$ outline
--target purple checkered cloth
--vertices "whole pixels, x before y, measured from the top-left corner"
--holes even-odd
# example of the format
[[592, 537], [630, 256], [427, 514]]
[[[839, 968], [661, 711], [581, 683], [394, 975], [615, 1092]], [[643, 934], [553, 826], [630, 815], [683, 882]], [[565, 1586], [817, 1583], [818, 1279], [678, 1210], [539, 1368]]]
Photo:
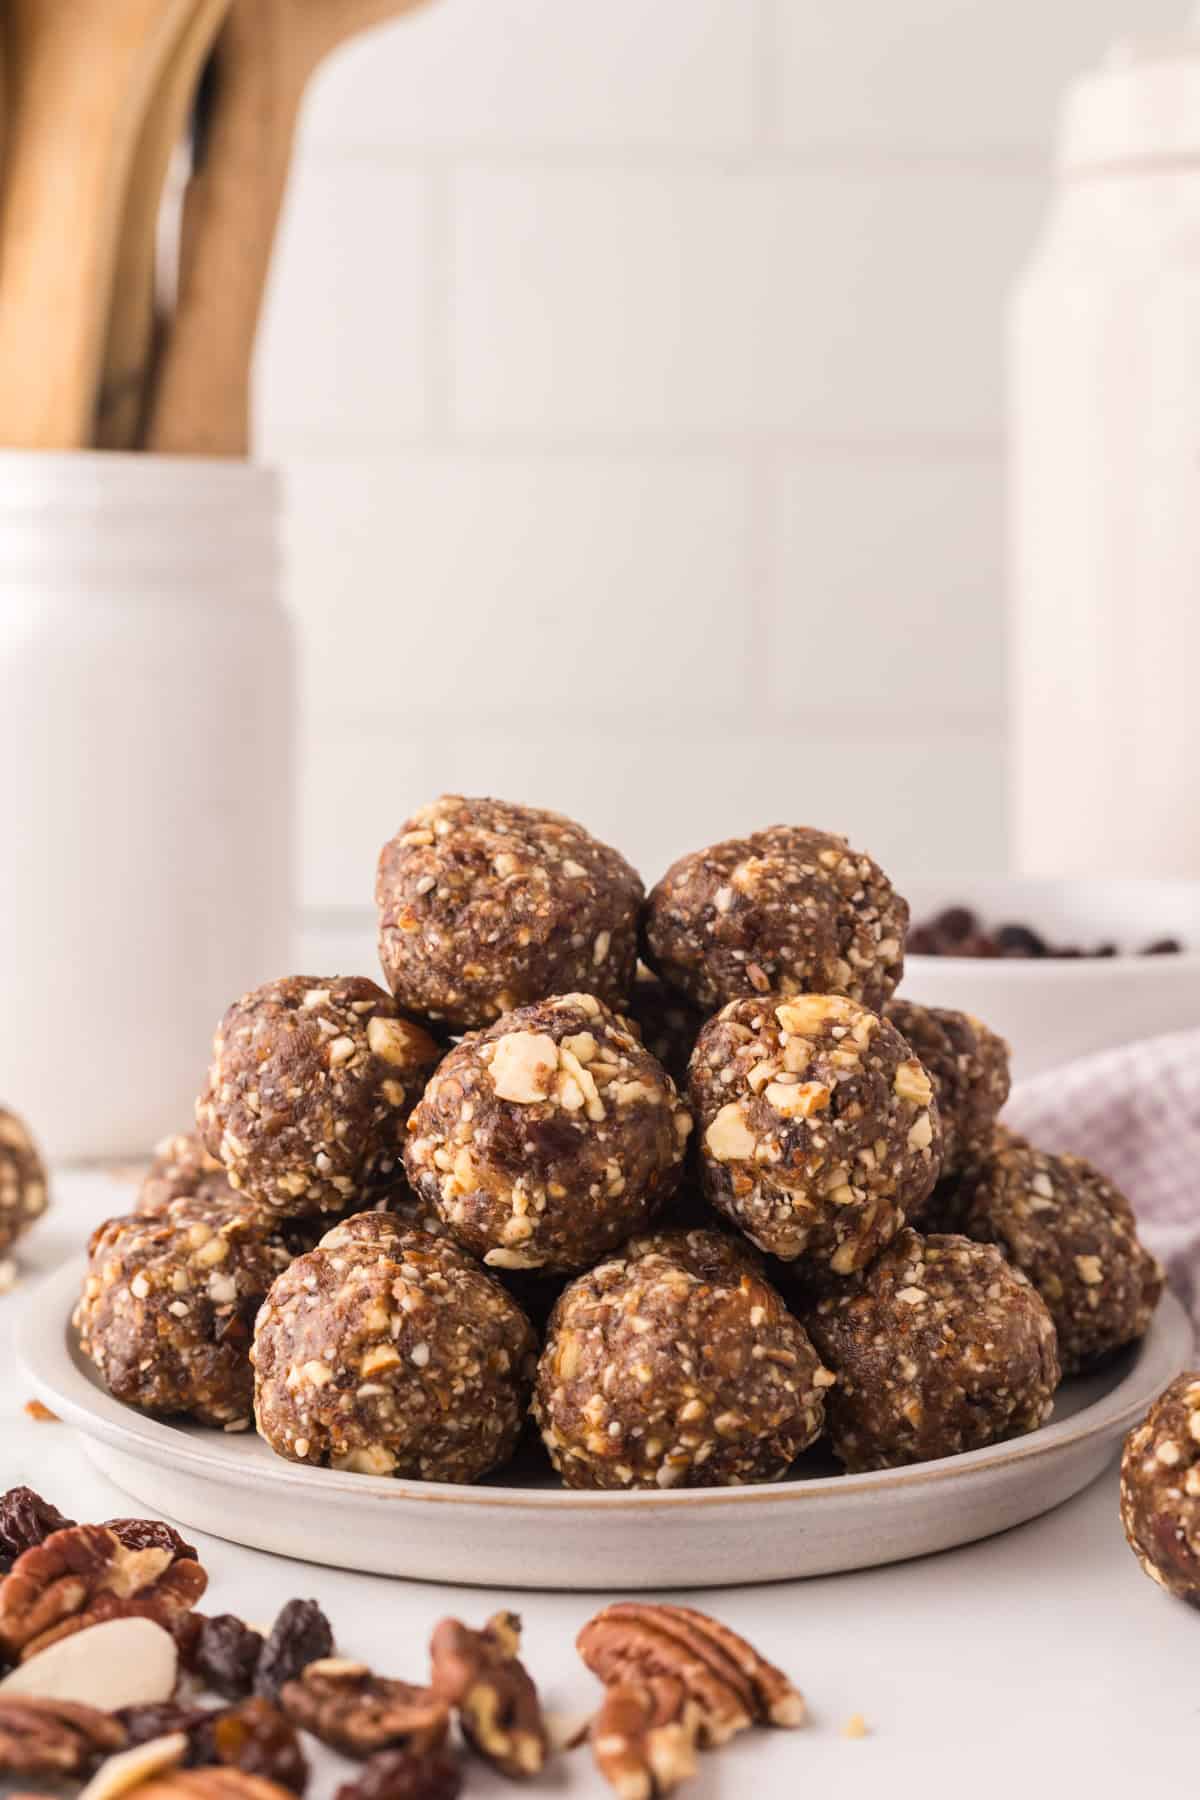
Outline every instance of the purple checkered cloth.
[[1004, 1112], [1002, 1121], [1046, 1150], [1079, 1154], [1091, 1161], [1123, 1190], [1136, 1210], [1143, 1239], [1166, 1264], [1173, 1289], [1200, 1321], [1200, 1031], [1189, 1031], [1134, 1043], [1092, 1056], [1018, 1083]]

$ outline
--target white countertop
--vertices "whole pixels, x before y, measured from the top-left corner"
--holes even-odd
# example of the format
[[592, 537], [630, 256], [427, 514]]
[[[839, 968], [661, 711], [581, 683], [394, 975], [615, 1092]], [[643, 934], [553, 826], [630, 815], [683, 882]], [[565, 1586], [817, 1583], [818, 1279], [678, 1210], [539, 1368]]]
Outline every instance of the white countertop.
[[[993, 1799], [1075, 1792], [1100, 1796], [1173, 1790], [1194, 1772], [1200, 1705], [1195, 1669], [1200, 1648], [1200, 1616], [1162, 1595], [1139, 1571], [1123, 1540], [1117, 1513], [1115, 1465], [1086, 1492], [1049, 1516], [998, 1538], [927, 1560], [844, 1576], [757, 1588], [695, 1591], [685, 1597], [738, 1628], [790, 1674], [809, 1699], [811, 1723], [799, 1733], [755, 1731], [701, 1760], [700, 1776], [685, 1791], [699, 1800], [795, 1800], [796, 1794], [836, 1794], [838, 1800]], [[211, 1577], [205, 1611], [234, 1611], [256, 1623], [268, 1622], [286, 1598], [316, 1596], [331, 1617], [342, 1652], [362, 1657], [386, 1674], [421, 1680], [429, 1628], [448, 1611], [474, 1624], [501, 1605], [515, 1607], [525, 1621], [526, 1659], [549, 1708], [582, 1716], [599, 1691], [571, 1649], [574, 1633], [599, 1605], [601, 1597], [433, 1586], [319, 1569], [189, 1532]], [[28, 1393], [8, 1354], [0, 1360], [0, 1489], [27, 1482], [75, 1519], [102, 1519], [139, 1510], [91, 1466], [66, 1425], [33, 1422], [22, 1412]], [[27, 1281], [81, 1248], [86, 1231], [133, 1192], [97, 1175], [67, 1175], [56, 1183], [54, 1208], [22, 1252]], [[610, 1794], [583, 1750], [559, 1761], [530, 1791], [596, 1797]], [[353, 1767], [323, 1753], [315, 1758], [310, 1800], [328, 1800]], [[513, 1788], [472, 1759], [465, 1794], [512, 1796]], [[841, 1728], [857, 1712], [867, 1720], [869, 1736], [849, 1741]], [[20, 1288], [0, 1302], [0, 1335], [21, 1299]]]

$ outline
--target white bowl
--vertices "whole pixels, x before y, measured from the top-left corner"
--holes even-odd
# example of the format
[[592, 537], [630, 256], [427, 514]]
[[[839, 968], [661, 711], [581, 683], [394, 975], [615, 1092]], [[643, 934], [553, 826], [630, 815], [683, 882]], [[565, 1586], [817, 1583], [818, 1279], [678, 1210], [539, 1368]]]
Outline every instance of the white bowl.
[[[971, 1012], [1010, 1041], [1015, 1077], [1026, 1076], [1111, 1046], [1200, 1026], [1200, 881], [1133, 879], [1062, 879], [1023, 877], [921, 877], [898, 883], [911, 903], [913, 924], [925, 922], [949, 904], [968, 905], [988, 928], [1022, 922], [1052, 941], [1090, 947], [1105, 941], [1115, 941], [1122, 953], [1110, 958], [991, 959], [908, 955], [900, 993], [909, 1000]], [[1162, 937], [1176, 937], [1186, 946], [1179, 955], [1136, 955], [1140, 947]]]

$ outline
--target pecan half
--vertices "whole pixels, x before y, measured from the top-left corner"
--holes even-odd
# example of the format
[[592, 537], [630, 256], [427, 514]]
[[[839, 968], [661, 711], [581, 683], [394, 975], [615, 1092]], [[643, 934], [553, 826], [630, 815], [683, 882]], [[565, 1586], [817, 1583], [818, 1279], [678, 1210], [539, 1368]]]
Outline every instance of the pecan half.
[[458, 1711], [464, 1736], [474, 1749], [503, 1774], [517, 1779], [537, 1774], [545, 1764], [549, 1741], [535, 1685], [519, 1658], [521, 1623], [516, 1614], [502, 1611], [489, 1619], [481, 1631], [472, 1630], [455, 1619], [446, 1618], [436, 1626], [431, 1639], [432, 1686], [435, 1694]]
[[79, 1525], [50, 1534], [42, 1543], [20, 1555], [0, 1585], [0, 1646], [23, 1662], [60, 1639], [92, 1625], [120, 1617], [145, 1616], [169, 1628], [174, 1617], [192, 1607], [204, 1591], [208, 1579], [199, 1563], [161, 1544], [129, 1549], [115, 1532], [101, 1525]]
[[699, 1711], [699, 1740], [703, 1748], [721, 1745], [756, 1721], [790, 1727], [803, 1723], [805, 1702], [785, 1676], [740, 1636], [707, 1615], [690, 1608], [625, 1601], [603, 1609], [580, 1632], [576, 1645], [584, 1661], [608, 1686], [634, 1675], [646, 1680], [665, 1676], [679, 1680]]
[[385, 1749], [433, 1750], [445, 1742], [449, 1723], [448, 1704], [427, 1688], [374, 1675], [366, 1665], [338, 1658], [327, 1658], [308, 1664], [299, 1679], [284, 1684], [279, 1701], [289, 1720], [347, 1756], [366, 1758]]
[[604, 1702], [592, 1722], [589, 1735], [597, 1768], [622, 1800], [659, 1800], [695, 1773], [699, 1711], [680, 1680], [659, 1676], [642, 1680], [634, 1676], [609, 1686]]
[[124, 1727], [113, 1716], [85, 1705], [46, 1699], [19, 1697], [5, 1698], [0, 1694], [0, 1772], [48, 1776], [81, 1774], [102, 1756], [124, 1749], [127, 1739]]

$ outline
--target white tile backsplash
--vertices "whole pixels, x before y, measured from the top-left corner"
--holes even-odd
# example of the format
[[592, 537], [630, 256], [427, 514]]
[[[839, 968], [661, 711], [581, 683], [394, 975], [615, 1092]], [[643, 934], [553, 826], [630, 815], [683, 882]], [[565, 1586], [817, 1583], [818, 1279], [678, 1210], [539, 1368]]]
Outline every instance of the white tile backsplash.
[[788, 459], [771, 482], [769, 610], [774, 653], [770, 660], [770, 693], [776, 708], [803, 721], [816, 697], [851, 721], [867, 708], [890, 719], [989, 720], [1000, 726], [1004, 705], [1004, 650], [1001, 613], [996, 601], [1003, 583], [1003, 512], [998, 455], [920, 460], [910, 454]]
[[754, 663], [745, 597], [753, 576], [749, 478], [738, 458], [489, 457], [456, 452], [363, 461], [296, 462], [289, 467], [289, 544], [292, 600], [302, 621], [309, 715], [389, 719], [415, 708], [428, 714], [433, 738], [480, 714], [518, 727], [527, 715], [620, 717], [638, 709], [740, 716], [749, 701]]
[[649, 885], [684, 850], [772, 822], [798, 820], [843, 831], [887, 866], [970, 874], [1002, 866], [1005, 850], [1002, 821], [1005, 756], [1001, 733], [995, 727], [880, 733], [866, 728], [846, 737], [827, 730], [730, 728], [714, 733], [662, 715], [621, 730], [578, 719], [568, 730], [549, 723], [537, 729], [498, 723], [486, 731], [461, 720], [441, 737], [419, 720], [398, 719], [394, 727], [328, 729], [310, 755], [305, 780], [305, 892], [311, 907], [370, 906], [377, 851], [414, 806], [442, 791], [497, 793], [564, 810], [632, 859]]
[[780, 141], [795, 148], [989, 154], [1017, 149], [1043, 154], [1049, 145], [1055, 106], [1063, 85], [1086, 66], [1098, 63], [1114, 41], [1177, 32], [1188, 17], [1185, 0], [933, 0], [769, 0], [773, 47], [775, 127]]
[[1026, 172], [898, 168], [614, 170], [473, 166], [460, 173], [454, 192], [453, 418], [462, 434], [530, 433], [665, 438], [760, 431], [867, 440], [996, 433], [1001, 403], [1000, 341], [1006, 284], [1029, 245], [1042, 201], [1041, 183]]
[[301, 157], [296, 161], [278, 242], [256, 367], [255, 428], [257, 449], [267, 457], [286, 457], [298, 444], [361, 441], [387, 444], [397, 434], [410, 438], [423, 432], [427, 417], [427, 363], [430, 347], [426, 258], [430, 226], [428, 185], [420, 174], [356, 157]]
[[342, 50], [318, 77], [307, 106], [257, 370], [258, 448], [289, 468], [292, 585], [304, 666], [304, 899], [322, 910], [368, 906], [375, 852], [408, 808], [439, 789], [487, 790], [564, 807], [635, 855], [650, 878], [681, 848], [778, 817], [835, 826], [900, 868], [987, 869], [1005, 859], [1002, 510], [1003, 324], [1005, 299], [1047, 204], [1044, 163], [1057, 90], [1122, 30], [1160, 30], [1183, 19], [1184, 0], [1015, 0], [1003, 8], [945, 0], [606, 0], [437, 0]]
[[434, 0], [395, 24], [350, 42], [322, 71], [306, 107], [305, 130], [308, 142], [411, 147], [604, 147], [621, 153], [632, 147], [736, 148], [750, 143], [755, 125], [756, 0], [617, 0], [596, 6], [585, 0]]

